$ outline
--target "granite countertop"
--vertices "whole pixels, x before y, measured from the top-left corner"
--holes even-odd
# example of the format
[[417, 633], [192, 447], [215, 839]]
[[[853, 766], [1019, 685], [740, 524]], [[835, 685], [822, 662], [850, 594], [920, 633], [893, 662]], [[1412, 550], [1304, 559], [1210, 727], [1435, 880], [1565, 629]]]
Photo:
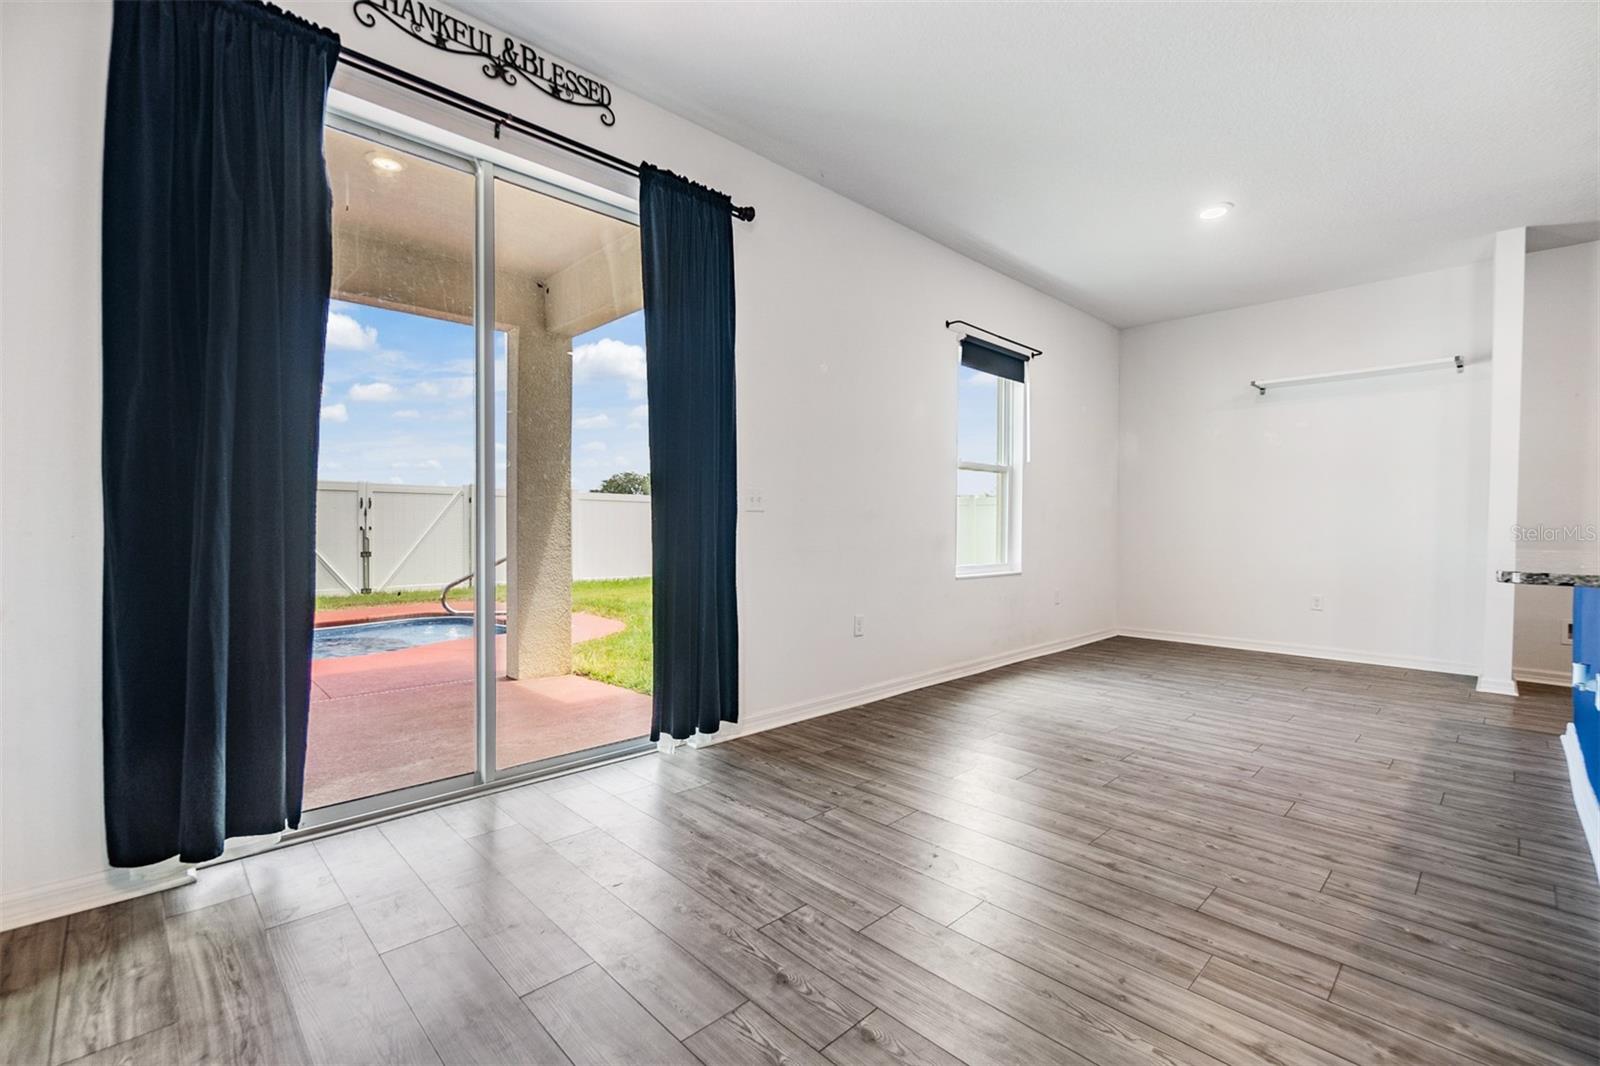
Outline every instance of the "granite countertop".
[[1600, 588], [1600, 574], [1592, 573], [1562, 573], [1513, 570], [1511, 571], [1498, 571], [1496, 575], [1497, 581], [1506, 583], [1535, 586], [1554, 586]]

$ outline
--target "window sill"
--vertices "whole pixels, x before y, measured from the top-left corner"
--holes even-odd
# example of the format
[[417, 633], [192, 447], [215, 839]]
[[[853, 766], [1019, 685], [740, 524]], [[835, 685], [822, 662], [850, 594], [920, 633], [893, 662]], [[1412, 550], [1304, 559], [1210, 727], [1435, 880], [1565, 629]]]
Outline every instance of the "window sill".
[[1006, 566], [959, 568], [955, 574], [956, 580], [1013, 576], [1019, 576], [1022, 572], [1021, 566]]

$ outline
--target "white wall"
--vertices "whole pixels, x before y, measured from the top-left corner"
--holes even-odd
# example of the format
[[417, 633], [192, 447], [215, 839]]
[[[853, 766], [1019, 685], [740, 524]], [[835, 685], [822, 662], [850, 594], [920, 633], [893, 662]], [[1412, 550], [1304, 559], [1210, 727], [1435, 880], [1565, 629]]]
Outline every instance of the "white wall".
[[[104, 63], [89, 62], [77, 77], [59, 76], [68, 55], [102, 56], [109, 47], [109, 12], [90, 6], [3, 4], [0, 8], [0, 326], [0, 901], [24, 888], [98, 871], [106, 864], [102, 824], [100, 697], [100, 597], [102, 546], [99, 437], [100, 351], [99, 198], [105, 84]], [[41, 106], [40, 86], [49, 85], [48, 106]]]
[[[1526, 293], [1518, 525], [1526, 529], [1541, 527], [1556, 534], [1552, 539], [1525, 540], [1518, 548], [1518, 565], [1528, 569], [1595, 571], [1600, 568], [1600, 544], [1593, 539], [1600, 526], [1600, 243], [1589, 243], [1528, 254], [1526, 261]], [[1568, 684], [1571, 676], [1571, 646], [1562, 642], [1571, 614], [1571, 589], [1520, 587], [1516, 590], [1515, 673], [1519, 679]]]
[[[621, 92], [615, 128], [602, 127], [591, 112], [555, 106], [526, 86], [508, 87], [482, 78], [477, 64], [353, 22], [348, 4], [291, 3], [297, 11], [337, 28], [352, 45], [626, 156], [670, 167], [757, 206], [757, 221], [737, 227], [739, 480], [765, 498], [765, 511], [741, 514], [740, 563], [743, 717], [753, 724], [848, 704], [893, 689], [1107, 632], [1115, 617], [1117, 333], [1103, 323], [980, 266], [749, 152]], [[4, 801], [0, 895], [12, 896], [68, 879], [102, 877], [99, 657], [99, 171], [109, 4], [0, 4], [3, 37], [5, 324], [2, 362], [4, 521], [0, 560]], [[1024, 505], [1025, 577], [954, 580], [956, 337], [941, 325], [954, 316], [981, 322], [1046, 350], [1035, 366], [1033, 455]], [[854, 614], [866, 615], [866, 636], [851, 637]], [[41, 86], [49, 86], [50, 107], [37, 107]]]
[[[1490, 267], [1484, 263], [1127, 330], [1122, 334], [1119, 624], [1124, 632], [1474, 674], [1479, 659], [1487, 446]], [[1466, 355], [1468, 367], [1285, 389], [1258, 396], [1248, 381], [1441, 358]], [[1324, 610], [1311, 611], [1312, 597], [1324, 597]]]

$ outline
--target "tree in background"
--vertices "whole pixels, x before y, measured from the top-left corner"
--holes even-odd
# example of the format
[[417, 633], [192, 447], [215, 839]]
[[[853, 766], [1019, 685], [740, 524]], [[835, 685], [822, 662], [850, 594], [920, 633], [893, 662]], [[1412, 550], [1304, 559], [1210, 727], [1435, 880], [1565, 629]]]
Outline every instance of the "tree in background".
[[649, 475], [629, 471], [610, 475], [602, 482], [596, 491], [602, 493], [617, 494], [650, 495], [650, 480]]

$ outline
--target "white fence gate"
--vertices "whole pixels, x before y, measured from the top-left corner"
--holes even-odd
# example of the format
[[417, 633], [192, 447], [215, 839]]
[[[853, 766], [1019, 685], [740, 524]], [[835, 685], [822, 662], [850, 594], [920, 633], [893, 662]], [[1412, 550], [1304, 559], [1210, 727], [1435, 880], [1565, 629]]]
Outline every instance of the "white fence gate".
[[[472, 572], [473, 486], [435, 486], [319, 481], [317, 489], [316, 554], [318, 595], [439, 588]], [[651, 555], [649, 497], [574, 492], [573, 497], [573, 563], [575, 579], [649, 576]], [[496, 541], [503, 553], [507, 544], [505, 494], [499, 493], [496, 502]], [[505, 566], [498, 567], [497, 581], [505, 581]]]

